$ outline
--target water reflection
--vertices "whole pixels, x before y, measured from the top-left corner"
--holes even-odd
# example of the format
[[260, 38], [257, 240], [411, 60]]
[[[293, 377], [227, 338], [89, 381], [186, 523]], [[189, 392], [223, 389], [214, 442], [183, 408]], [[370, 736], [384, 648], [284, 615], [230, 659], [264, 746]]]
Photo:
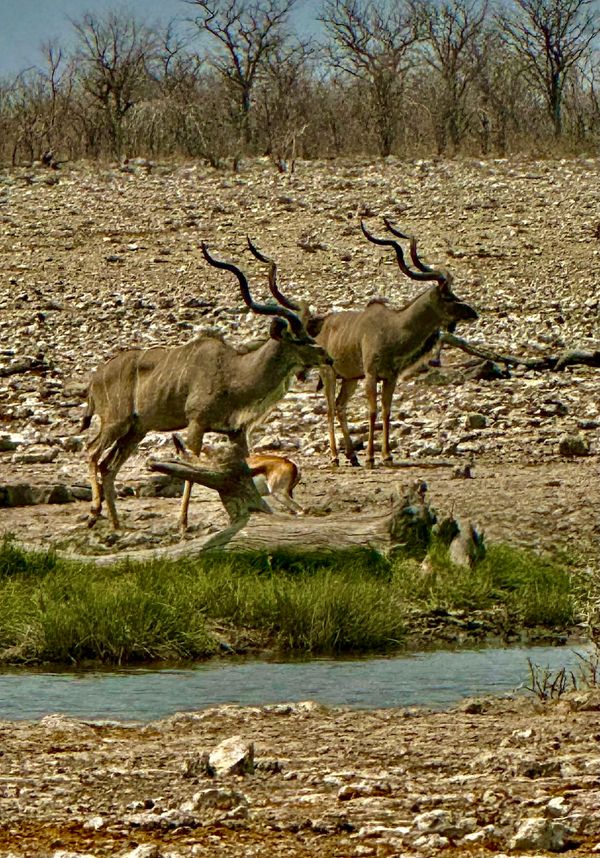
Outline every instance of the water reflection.
[[571, 649], [564, 647], [499, 648], [453, 651], [432, 651], [392, 657], [344, 660], [324, 659], [280, 663], [269, 661], [215, 661], [199, 664], [188, 669], [132, 670], [115, 672], [45, 673], [20, 670], [0, 674], [0, 719], [36, 719], [50, 713], [59, 712], [82, 718], [150, 721], [180, 711], [200, 709], [222, 703], [254, 705], [312, 699], [326, 704], [365, 708], [419, 705], [439, 709], [452, 705], [464, 697], [486, 694], [502, 694], [523, 686], [529, 679], [528, 659], [554, 671], [564, 666], [577, 671], [581, 663], [576, 653], [586, 653], [585, 645]]

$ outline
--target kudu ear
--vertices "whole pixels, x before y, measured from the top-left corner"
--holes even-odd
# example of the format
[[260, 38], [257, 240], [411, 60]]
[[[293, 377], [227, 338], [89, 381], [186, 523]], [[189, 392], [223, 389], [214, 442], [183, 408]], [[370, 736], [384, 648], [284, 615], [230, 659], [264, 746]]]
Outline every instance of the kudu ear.
[[308, 334], [313, 338], [317, 336], [320, 332], [323, 326], [326, 316], [317, 316], [308, 319], [306, 325], [306, 329]]
[[288, 329], [288, 325], [283, 319], [279, 318], [275, 318], [271, 323], [270, 330], [270, 336], [272, 339], [279, 340], [283, 339], [284, 336]]

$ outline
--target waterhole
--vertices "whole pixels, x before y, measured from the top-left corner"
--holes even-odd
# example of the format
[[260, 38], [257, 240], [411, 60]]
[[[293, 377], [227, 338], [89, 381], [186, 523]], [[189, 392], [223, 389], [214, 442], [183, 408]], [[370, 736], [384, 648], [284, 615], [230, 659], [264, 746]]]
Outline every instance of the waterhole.
[[531, 682], [528, 660], [554, 672], [564, 667], [578, 674], [588, 649], [583, 645], [576, 647], [489, 648], [476, 650], [415, 652], [387, 658], [331, 659], [322, 658], [304, 661], [222, 660], [203, 663], [184, 669], [97, 671], [51, 673], [18, 669], [0, 674], [0, 720], [38, 719], [49, 713], [60, 713], [86, 719], [151, 721], [179, 711], [195, 710], [226, 703], [253, 705], [312, 700], [325, 704], [366, 708], [419, 706], [440, 709], [451, 706], [463, 698], [481, 695], [499, 695], [522, 689]]

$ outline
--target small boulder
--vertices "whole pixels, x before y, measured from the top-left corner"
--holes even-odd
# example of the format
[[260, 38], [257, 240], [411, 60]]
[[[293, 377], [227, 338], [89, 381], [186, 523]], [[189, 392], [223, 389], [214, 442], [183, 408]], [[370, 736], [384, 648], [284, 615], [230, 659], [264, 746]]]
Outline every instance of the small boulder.
[[248, 800], [244, 794], [235, 790], [215, 788], [214, 787], [201, 790], [195, 793], [190, 800], [181, 805], [181, 810], [186, 813], [192, 813], [200, 811], [212, 811], [216, 810], [225, 811], [229, 811], [236, 808], [248, 806]]
[[590, 444], [587, 439], [580, 435], [563, 435], [559, 441], [559, 455], [571, 458], [576, 457], [588, 456], [590, 452]]
[[477, 412], [466, 414], [465, 423], [465, 428], [477, 430], [486, 428], [488, 423], [487, 418], [484, 414]]
[[14, 437], [8, 434], [0, 434], [0, 452], [11, 452], [17, 449], [17, 448], [21, 442]]
[[564, 852], [571, 846], [576, 845], [571, 836], [571, 830], [561, 822], [541, 817], [532, 817], [524, 820], [514, 836], [509, 842], [509, 849], [514, 850], [530, 850], [534, 851], [545, 850], [552, 852]]
[[245, 774], [254, 772], [254, 746], [252, 742], [248, 742], [239, 735], [235, 735], [221, 742], [209, 755], [209, 768], [217, 775]]

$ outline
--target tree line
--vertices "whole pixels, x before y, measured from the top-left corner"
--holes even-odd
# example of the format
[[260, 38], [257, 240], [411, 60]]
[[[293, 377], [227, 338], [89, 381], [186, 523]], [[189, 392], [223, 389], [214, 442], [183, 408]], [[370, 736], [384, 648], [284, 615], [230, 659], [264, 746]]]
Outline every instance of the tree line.
[[293, 14], [303, 0], [181, 0], [185, 20], [151, 27], [127, 11], [90, 12], [74, 22], [69, 48], [55, 42], [44, 45], [42, 63], [0, 83], [0, 163], [17, 165], [42, 158], [51, 163], [81, 158], [168, 157], [204, 158], [216, 167], [236, 167], [243, 156], [269, 156], [280, 171], [292, 170], [296, 158], [312, 159], [354, 155], [416, 157], [463, 154], [500, 157], [516, 152], [541, 155], [595, 153], [600, 139], [599, 73], [597, 42], [600, 26], [594, 0], [507, 0], [501, 7], [492, 0], [320, 0], [318, 35], [309, 37], [293, 28]]

